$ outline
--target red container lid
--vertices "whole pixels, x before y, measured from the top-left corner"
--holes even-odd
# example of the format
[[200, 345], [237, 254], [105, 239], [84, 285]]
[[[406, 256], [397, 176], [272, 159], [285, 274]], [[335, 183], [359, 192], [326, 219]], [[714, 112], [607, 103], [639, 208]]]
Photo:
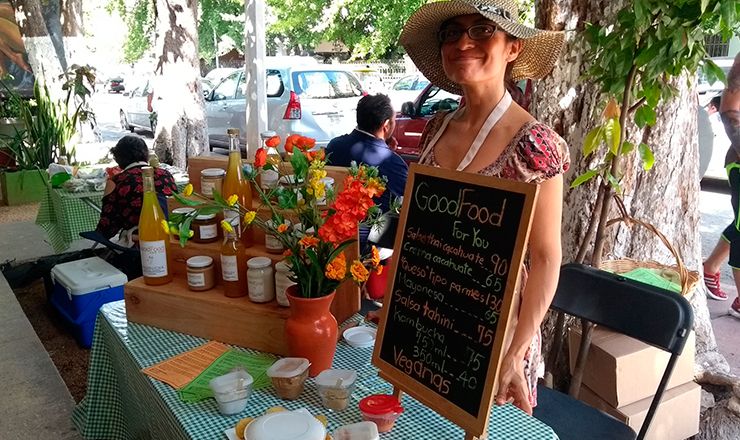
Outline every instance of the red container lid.
[[401, 414], [404, 409], [401, 405], [398, 399], [391, 395], [377, 394], [376, 395], [372, 395], [362, 399], [359, 403], [359, 409], [363, 412], [368, 414], [379, 415], [391, 413]]

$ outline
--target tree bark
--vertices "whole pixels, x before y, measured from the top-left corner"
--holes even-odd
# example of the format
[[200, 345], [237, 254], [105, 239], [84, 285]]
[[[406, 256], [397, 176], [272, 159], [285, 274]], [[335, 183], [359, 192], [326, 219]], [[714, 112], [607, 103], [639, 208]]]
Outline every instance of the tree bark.
[[54, 85], [58, 83], [58, 78], [66, 68], [66, 61], [63, 46], [60, 51], [61, 35], [52, 35], [49, 30], [44, 15], [44, 9], [40, 0], [11, 0], [15, 13], [16, 21], [21, 31], [29, 61], [35, 76], [43, 78], [53, 95], [57, 98], [61, 97], [61, 91]]
[[[683, 257], [690, 271], [701, 267], [701, 244], [698, 228], [699, 217], [698, 210], [699, 181], [698, 170], [698, 149], [696, 137], [696, 94], [694, 88], [686, 86], [686, 78], [680, 78], [673, 82], [679, 87], [679, 94], [658, 109], [658, 123], [652, 130], [647, 141], [653, 150], [657, 162], [652, 170], [645, 172], [635, 158], [624, 161], [625, 177], [623, 181], [626, 196], [625, 202], [631, 215], [654, 225], [670, 239]], [[613, 21], [616, 14], [629, 0], [610, 1], [572, 0], [536, 0], [536, 27], [555, 30], [566, 30], [566, 45], [551, 76], [537, 83], [530, 109], [535, 117], [554, 128], [569, 143], [571, 155], [571, 168], [565, 179], [567, 185], [577, 176], [601, 161], [603, 156], [582, 157], [583, 140], [604, 106], [598, 86], [582, 79], [586, 67], [583, 56], [586, 45], [577, 36], [587, 22], [606, 24]], [[564, 197], [562, 238], [564, 262], [574, 261], [579, 247], [587, 231], [596, 198], [598, 181], [594, 180], [575, 189], [567, 189]], [[631, 231], [624, 225], [607, 229], [605, 253], [610, 259], [626, 257], [675, 264], [670, 254], [645, 231]], [[716, 351], [716, 345], [707, 307], [703, 283], [699, 284], [691, 299], [695, 314], [695, 327], [697, 334], [697, 365], [699, 372], [705, 358], [723, 358]], [[550, 317], [544, 324], [545, 354], [553, 339], [554, 318]], [[556, 382], [562, 385], [566, 373], [563, 354], [555, 372]], [[627, 139], [638, 145], [643, 133], [631, 124]], [[615, 216], [612, 209], [610, 218]]]
[[198, 37], [196, 20], [198, 7], [197, 0], [156, 0], [156, 17], [158, 62], [156, 68], [159, 81], [155, 83], [154, 98], [156, 103], [157, 119], [154, 148], [160, 160], [185, 169], [188, 157], [196, 156], [206, 149], [208, 140], [202, 89], [199, 79]]

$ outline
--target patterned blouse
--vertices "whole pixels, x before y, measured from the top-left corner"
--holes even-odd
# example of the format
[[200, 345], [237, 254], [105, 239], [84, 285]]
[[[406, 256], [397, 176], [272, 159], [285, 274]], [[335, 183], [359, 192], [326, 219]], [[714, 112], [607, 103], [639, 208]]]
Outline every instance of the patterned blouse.
[[[97, 226], [96, 230], [108, 239], [123, 230], [130, 229], [138, 225], [143, 196], [143, 182], [141, 166], [134, 166], [110, 178], [115, 186], [114, 190], [109, 194], [103, 197], [101, 217]], [[177, 190], [174, 179], [169, 172], [160, 168], [154, 168], [154, 175], [155, 190], [166, 197], [173, 195]]]
[[[549, 127], [537, 121], [530, 121], [522, 126], [495, 161], [477, 173], [478, 174], [522, 182], [538, 184], [568, 170], [570, 163], [568, 146], [562, 138]], [[541, 334], [539, 330], [534, 336], [524, 359], [524, 373], [530, 389], [530, 402], [534, 408], [537, 403], [536, 387], [538, 378], [543, 370], [541, 350]], [[428, 123], [420, 140], [421, 151], [423, 152], [428, 148], [428, 144], [442, 125], [447, 112], [438, 114]], [[432, 150], [425, 157], [421, 164], [439, 167]], [[522, 272], [519, 292], [523, 291], [527, 276], [527, 266]]]

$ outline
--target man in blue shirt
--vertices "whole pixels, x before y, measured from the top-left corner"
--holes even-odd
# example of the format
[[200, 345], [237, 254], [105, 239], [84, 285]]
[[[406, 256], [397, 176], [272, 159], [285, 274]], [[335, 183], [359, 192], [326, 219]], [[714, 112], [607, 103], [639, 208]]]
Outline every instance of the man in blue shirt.
[[[393, 143], [392, 137], [395, 126], [395, 113], [388, 96], [381, 94], [364, 96], [358, 103], [356, 112], [357, 126], [351, 133], [334, 138], [329, 143], [326, 149], [328, 165], [348, 167], [352, 161], [377, 167], [380, 174], [388, 179], [386, 191], [380, 198], [375, 200], [383, 212], [388, 211], [392, 198], [402, 196], [408, 174], [408, 166], [402, 158], [389, 147], [388, 142]], [[364, 236], [360, 240], [364, 242]]]

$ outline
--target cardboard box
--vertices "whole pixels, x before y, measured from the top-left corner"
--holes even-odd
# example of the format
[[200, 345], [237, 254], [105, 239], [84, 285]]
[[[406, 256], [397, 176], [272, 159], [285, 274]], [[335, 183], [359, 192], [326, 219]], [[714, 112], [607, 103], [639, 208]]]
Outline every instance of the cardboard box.
[[[618, 408], [628, 405], [654, 395], [670, 357], [669, 353], [624, 335], [597, 326], [593, 332], [592, 343], [587, 359], [582, 383], [613, 407]], [[671, 377], [666, 388], [670, 389], [694, 380], [695, 334], [690, 332], [685, 347], [675, 366]], [[580, 330], [570, 329], [569, 336], [570, 372], [573, 372], [580, 342]]]
[[[666, 390], [653, 418], [645, 440], [681, 440], [693, 436], [699, 432], [701, 392], [701, 387], [693, 381], [671, 389]], [[653, 396], [618, 409], [611, 406], [586, 386], [582, 386], [580, 392], [580, 400], [612, 416], [625, 423], [638, 433], [645, 419]]]

